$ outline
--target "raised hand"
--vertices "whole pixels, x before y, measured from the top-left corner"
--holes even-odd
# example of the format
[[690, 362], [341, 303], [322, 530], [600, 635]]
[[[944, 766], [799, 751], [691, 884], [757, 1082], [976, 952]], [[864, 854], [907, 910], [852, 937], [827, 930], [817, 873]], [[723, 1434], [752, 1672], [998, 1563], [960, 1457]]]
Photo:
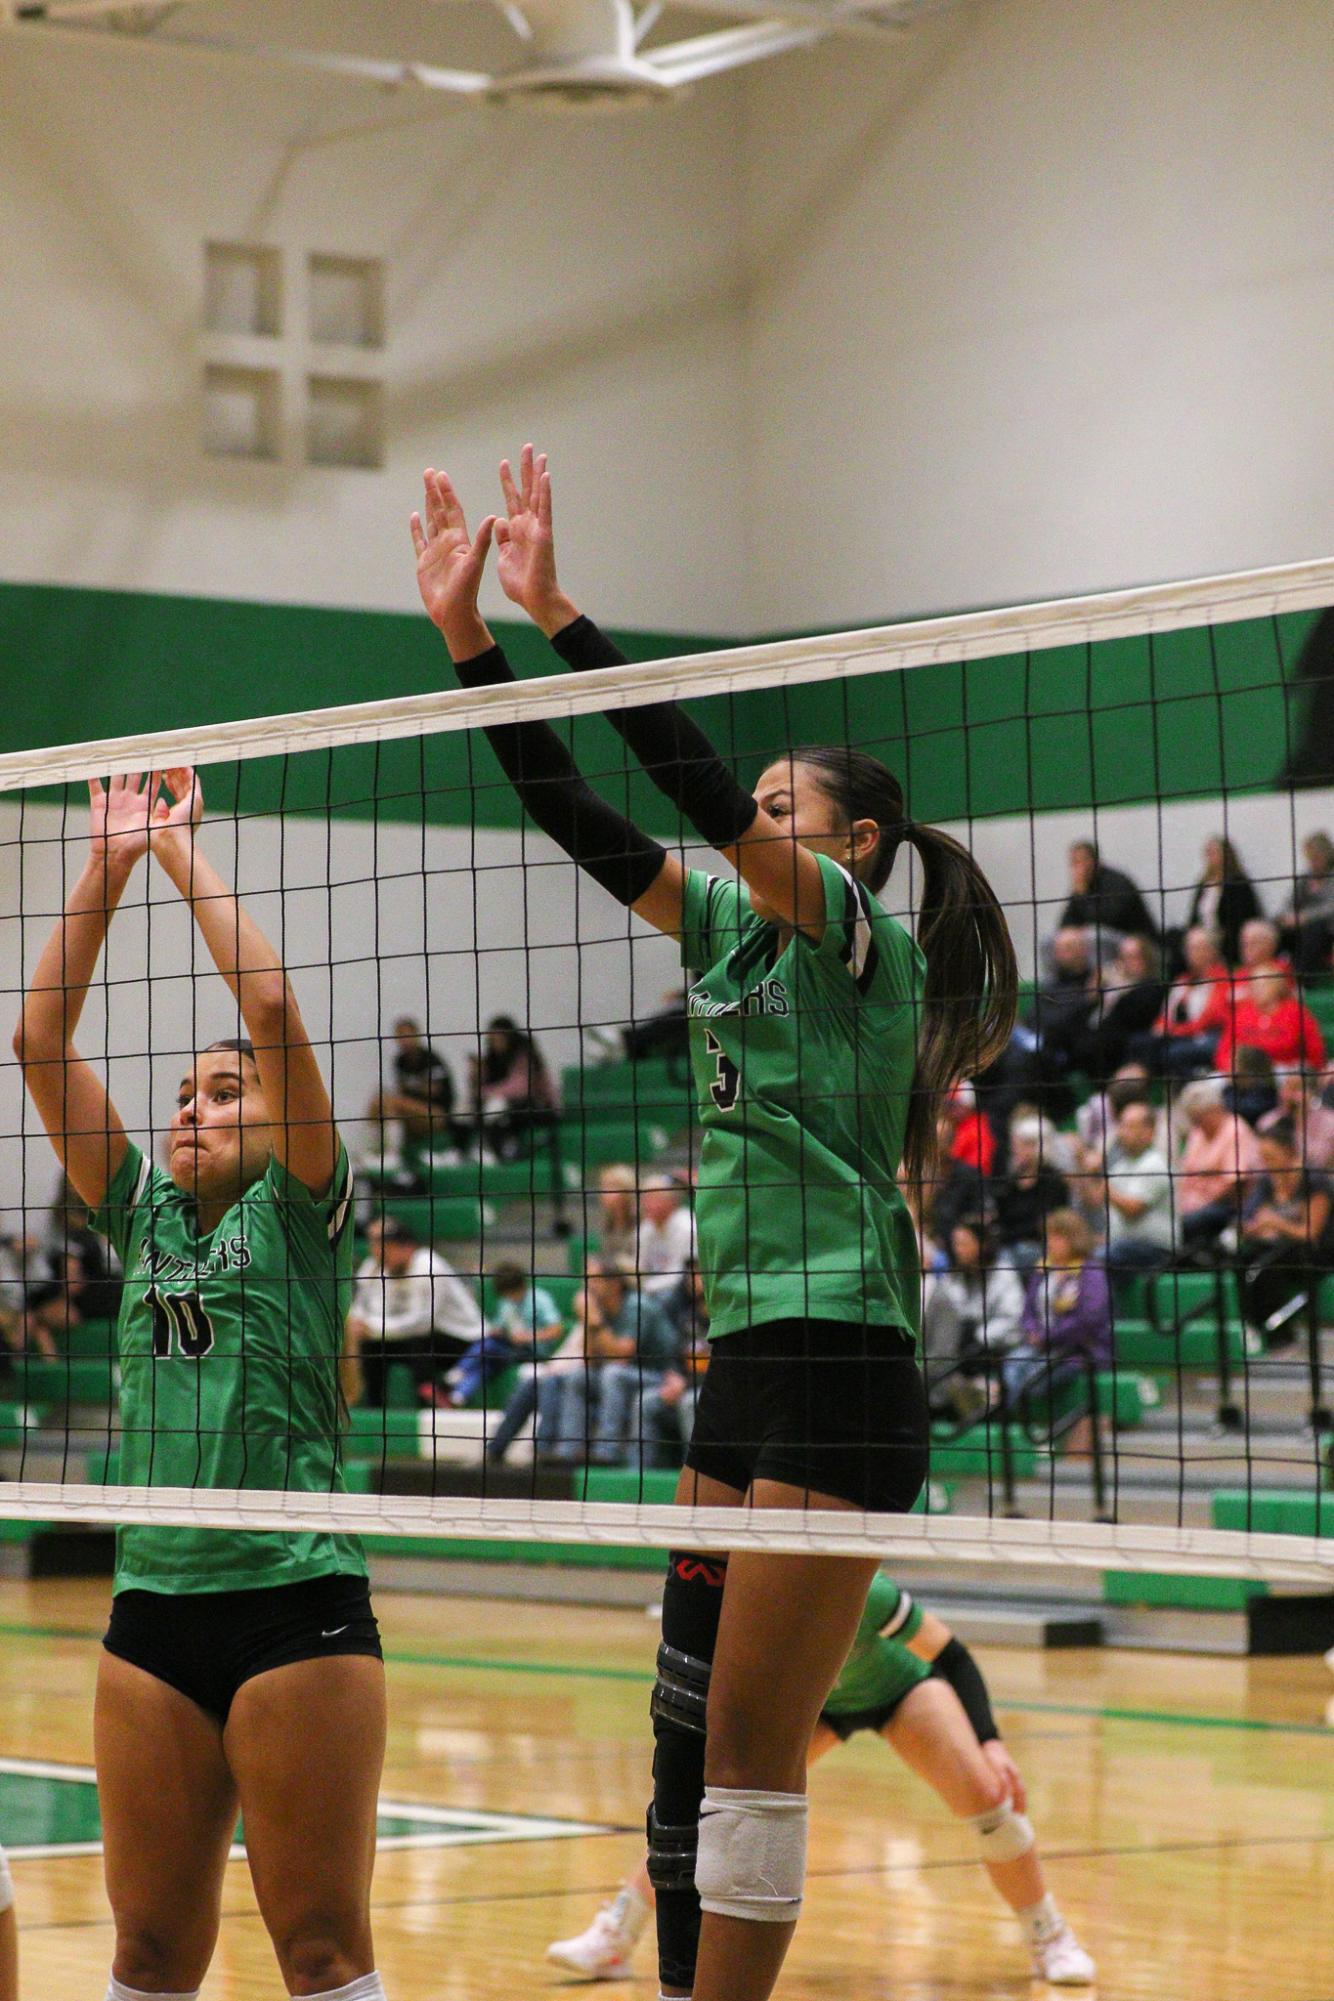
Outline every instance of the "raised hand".
[[150, 843], [155, 854], [162, 854], [169, 845], [189, 845], [203, 814], [202, 788], [196, 772], [190, 766], [166, 769], [161, 775], [161, 793], [155, 798], [150, 827]]
[[431, 469], [424, 474], [424, 514], [413, 513], [410, 526], [417, 559], [417, 579], [425, 610], [442, 633], [453, 657], [462, 660], [486, 649], [492, 640], [477, 610], [477, 597], [496, 518], [488, 515], [470, 538], [462, 508], [448, 475]]
[[111, 776], [104, 785], [100, 779], [90, 780], [90, 856], [105, 868], [123, 872], [129, 870], [148, 850], [154, 802], [159, 788], [159, 774], [138, 772]]
[[500, 477], [507, 513], [496, 521], [497, 567], [502, 588], [548, 636], [566, 626], [578, 615], [573, 605], [562, 593], [557, 579], [552, 520], [552, 494], [546, 454], [535, 454], [531, 443], [522, 449], [517, 485], [508, 459], [501, 462]]

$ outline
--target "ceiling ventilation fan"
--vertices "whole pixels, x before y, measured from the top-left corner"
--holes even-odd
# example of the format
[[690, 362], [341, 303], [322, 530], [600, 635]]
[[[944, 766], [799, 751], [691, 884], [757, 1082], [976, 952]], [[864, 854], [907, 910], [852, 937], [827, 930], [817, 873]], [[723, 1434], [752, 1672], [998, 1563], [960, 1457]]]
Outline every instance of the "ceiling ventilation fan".
[[128, 5], [101, 0], [48, 0], [48, 5], [0, 0], [0, 19], [23, 31], [62, 30], [151, 41], [153, 45], [321, 71], [388, 89], [419, 89], [482, 102], [591, 110], [662, 101], [685, 86], [838, 34], [894, 39], [926, 15], [944, 11], [960, 0], [777, 0], [672, 0], [710, 13], [739, 16], [738, 24], [646, 49], [641, 46], [663, 13], [665, 0], [596, 0], [493, 0], [523, 47], [517, 64], [492, 74], [403, 59], [316, 51], [211, 35], [175, 21], [186, 9], [184, 0]]

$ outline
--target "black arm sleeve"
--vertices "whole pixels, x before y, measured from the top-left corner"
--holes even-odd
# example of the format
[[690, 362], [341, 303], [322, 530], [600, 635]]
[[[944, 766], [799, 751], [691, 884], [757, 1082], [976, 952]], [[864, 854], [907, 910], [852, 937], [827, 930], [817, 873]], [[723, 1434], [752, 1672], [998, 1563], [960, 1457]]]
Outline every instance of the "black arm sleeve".
[[984, 1744], [1001, 1737], [991, 1709], [987, 1688], [980, 1670], [968, 1649], [956, 1638], [951, 1638], [932, 1664], [932, 1671], [952, 1686], [980, 1743]]
[[[758, 810], [755, 799], [741, 787], [703, 733], [676, 703], [663, 702], [630, 709], [610, 709], [605, 716], [645, 769], [650, 779], [686, 816], [710, 845], [721, 849], [732, 845], [750, 828]], [[578, 671], [627, 664], [625, 657], [592, 621], [581, 615], [552, 638], [553, 647], [568, 666]]]
[[[657, 880], [667, 852], [589, 788], [564, 744], [549, 723], [535, 722], [486, 726], [485, 735], [529, 816], [595, 881], [625, 906], [631, 906]], [[516, 679], [501, 648], [497, 646], [455, 666], [460, 683], [466, 687], [490, 685]]]

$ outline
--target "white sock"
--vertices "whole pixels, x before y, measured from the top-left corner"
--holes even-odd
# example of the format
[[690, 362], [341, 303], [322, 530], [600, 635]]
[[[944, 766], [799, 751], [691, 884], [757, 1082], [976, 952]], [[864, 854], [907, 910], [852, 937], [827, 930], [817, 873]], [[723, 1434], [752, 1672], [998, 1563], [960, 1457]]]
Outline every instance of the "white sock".
[[1054, 1897], [1049, 1893], [1036, 1903], [1021, 1910], [1017, 1913], [1027, 1941], [1034, 1944], [1043, 1943], [1056, 1935], [1064, 1929], [1065, 1922]]
[[372, 1972], [334, 1990], [326, 1990], [317, 1995], [302, 1997], [293, 1997], [293, 2001], [386, 2001], [385, 1990], [378, 1972]]
[[126, 1986], [113, 1976], [109, 1980], [106, 2001], [198, 2001], [200, 1990], [192, 1990], [188, 1993], [181, 1992], [169, 1993], [151, 1993]]
[[611, 1905], [612, 1917], [623, 1934], [631, 1944], [639, 1939], [649, 1916], [649, 1906], [633, 1884], [627, 1883], [618, 1892]]

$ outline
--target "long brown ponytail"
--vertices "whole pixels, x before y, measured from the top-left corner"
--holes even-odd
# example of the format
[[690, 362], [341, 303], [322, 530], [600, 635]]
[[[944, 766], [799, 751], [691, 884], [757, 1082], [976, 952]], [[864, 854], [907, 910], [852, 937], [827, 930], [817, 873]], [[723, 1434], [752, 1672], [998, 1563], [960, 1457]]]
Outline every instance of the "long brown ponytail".
[[792, 751], [792, 760], [812, 767], [822, 787], [850, 823], [872, 819], [880, 830], [877, 845], [859, 862], [858, 875], [875, 892], [887, 881], [902, 842], [914, 846], [924, 872], [916, 935], [927, 963], [903, 1158], [908, 1180], [920, 1184], [930, 1175], [935, 1151], [938, 1104], [960, 1078], [985, 1070], [1007, 1046], [1016, 1018], [1018, 981], [1016, 957], [1004, 913], [992, 887], [968, 849], [940, 829], [907, 820], [900, 783], [878, 759], [845, 747], [808, 747]]

